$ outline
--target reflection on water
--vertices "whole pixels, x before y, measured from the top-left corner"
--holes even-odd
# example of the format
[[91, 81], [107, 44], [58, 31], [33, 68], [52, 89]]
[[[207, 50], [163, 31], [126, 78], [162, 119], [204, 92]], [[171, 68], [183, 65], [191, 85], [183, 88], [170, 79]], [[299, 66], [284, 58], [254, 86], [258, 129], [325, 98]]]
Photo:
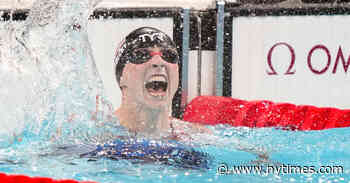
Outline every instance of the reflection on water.
[[[96, 115], [96, 96], [104, 96], [103, 86], [95, 65], [88, 39], [87, 30], [88, 17], [99, 0], [82, 0], [78, 1], [64, 0], [52, 0], [40, 1], [35, 2], [29, 16], [25, 22], [1, 22], [0, 27], [0, 114], [1, 118], [0, 139], [0, 171], [10, 173], [21, 173], [33, 176], [48, 176], [58, 178], [72, 178], [80, 180], [94, 180], [104, 182], [114, 182], [118, 180], [125, 182], [135, 181], [152, 182], [156, 179], [160, 182], [263, 182], [271, 181], [280, 182], [297, 182], [348, 181], [350, 162], [348, 158], [350, 150], [350, 134], [348, 129], [337, 129], [318, 132], [301, 132], [266, 129], [235, 128], [221, 125], [210, 128], [214, 134], [207, 135], [203, 134], [193, 135], [194, 143], [188, 144], [194, 146], [197, 150], [206, 152], [214, 157], [213, 164], [207, 171], [200, 170], [184, 169], [158, 164], [135, 164], [131, 161], [121, 159], [117, 161], [108, 159], [101, 159], [97, 161], [89, 161], [85, 158], [80, 158], [79, 154], [94, 150], [96, 144], [109, 141], [119, 135], [129, 135], [124, 129], [119, 126], [116, 119], [105, 117], [111, 112], [104, 108], [99, 109], [104, 115]], [[283, 163], [304, 165], [309, 164], [317, 166], [335, 164], [345, 166], [345, 173], [338, 175], [270, 175], [266, 176], [240, 175], [219, 176], [216, 172], [217, 166], [222, 162], [233, 165], [262, 163], [256, 160], [258, 156], [263, 157], [263, 163], [270, 163], [276, 165]]]

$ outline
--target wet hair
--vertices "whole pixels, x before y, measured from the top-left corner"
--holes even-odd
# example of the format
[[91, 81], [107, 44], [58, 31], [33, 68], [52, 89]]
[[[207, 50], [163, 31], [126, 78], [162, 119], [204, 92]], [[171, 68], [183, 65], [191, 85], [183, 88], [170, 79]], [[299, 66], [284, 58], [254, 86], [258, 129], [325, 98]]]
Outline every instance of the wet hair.
[[156, 46], [161, 47], [172, 48], [176, 50], [176, 46], [175, 44], [169, 36], [163, 32], [155, 28], [149, 27], [142, 27], [133, 31], [127, 35], [120, 45], [116, 51], [116, 55], [114, 61], [116, 65], [115, 68], [115, 73], [116, 79], [120, 87], [120, 79], [122, 75], [125, 64], [129, 63], [129, 60], [126, 53], [133, 50], [133, 49], [140, 48], [147, 48]]

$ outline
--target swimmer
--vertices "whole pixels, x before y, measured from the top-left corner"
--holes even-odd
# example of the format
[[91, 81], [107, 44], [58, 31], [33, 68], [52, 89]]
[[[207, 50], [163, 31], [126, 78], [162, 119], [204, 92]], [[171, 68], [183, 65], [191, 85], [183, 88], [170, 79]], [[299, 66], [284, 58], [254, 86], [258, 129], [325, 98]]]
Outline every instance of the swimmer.
[[122, 92], [122, 102], [120, 107], [113, 113], [119, 120], [120, 125], [129, 131], [129, 135], [123, 136], [113, 136], [107, 141], [98, 143], [97, 147], [88, 147], [84, 152], [80, 153], [80, 158], [87, 158], [90, 160], [97, 160], [101, 158], [106, 158], [114, 160], [126, 159], [134, 162], [143, 163], [153, 162], [177, 167], [195, 169], [209, 169], [212, 157], [210, 155], [195, 148], [178, 142], [180, 141], [190, 143], [192, 134], [196, 132], [204, 132], [204, 128], [191, 123], [185, 122], [171, 117], [172, 100], [179, 86], [179, 57], [175, 44], [170, 37], [163, 32], [157, 29], [149, 27], [142, 27], [130, 33], [121, 44], [116, 53], [115, 61], [115, 72], [116, 80]]
[[[198, 138], [202, 140], [207, 138], [214, 139], [209, 134], [213, 133], [208, 129], [200, 124], [187, 122], [171, 117], [172, 100], [178, 88], [179, 82], [179, 56], [177, 52], [175, 44], [170, 37], [163, 32], [157, 29], [149, 27], [141, 27], [131, 32], [122, 42], [116, 52], [115, 63], [115, 73], [117, 82], [122, 92], [122, 102], [121, 107], [114, 112], [115, 116], [120, 120], [120, 124], [125, 127], [131, 132], [144, 135], [148, 138], [159, 138], [165, 140], [179, 140], [187, 143], [190, 141], [198, 142]], [[260, 157], [267, 157], [266, 153], [254, 147], [243, 146], [240, 144], [238, 148], [244, 151], [252, 152]]]
[[114, 113], [120, 121], [120, 124], [136, 134], [143, 134], [149, 137], [160, 137], [169, 136], [176, 139], [181, 131], [182, 135], [186, 130], [205, 131], [205, 128], [190, 123], [186, 123], [171, 117], [171, 111], [172, 101], [179, 85], [179, 57], [175, 44], [170, 37], [163, 32], [157, 29], [149, 27], [141, 27], [128, 34], [118, 49], [114, 61], [116, 65], [115, 70], [116, 79], [122, 93], [122, 102], [120, 107]]
[[[172, 100], [178, 88], [179, 82], [179, 56], [176, 50], [176, 46], [170, 37], [163, 32], [157, 29], [149, 27], [143, 27], [133, 31], [126, 37], [117, 50], [115, 60], [115, 72], [116, 80], [122, 92], [122, 102], [120, 107], [113, 113], [119, 120], [120, 125], [124, 127], [130, 132], [129, 136], [112, 137], [109, 141], [100, 143], [95, 149], [80, 154], [81, 158], [97, 159], [105, 157], [113, 160], [126, 159], [144, 162], [156, 162], [168, 165], [179, 166], [183, 168], [206, 169], [210, 168], [211, 156], [192, 147], [178, 143], [179, 141], [192, 144], [191, 141], [196, 142], [204, 139], [205, 143], [212, 144], [216, 144], [214, 136], [207, 136], [212, 132], [201, 125], [182, 121], [171, 117]], [[254, 147], [246, 146], [237, 146], [237, 148], [245, 151], [252, 152], [258, 155], [260, 159], [268, 159], [267, 155], [262, 153]]]

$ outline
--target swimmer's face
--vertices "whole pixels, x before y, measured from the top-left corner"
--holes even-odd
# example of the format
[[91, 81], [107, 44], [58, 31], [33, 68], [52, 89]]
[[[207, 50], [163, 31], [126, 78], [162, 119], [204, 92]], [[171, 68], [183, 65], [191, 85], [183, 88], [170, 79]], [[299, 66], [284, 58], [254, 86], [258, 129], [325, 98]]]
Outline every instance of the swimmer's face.
[[[135, 102], [139, 104], [145, 105], [151, 108], [163, 109], [171, 107], [172, 100], [175, 94], [178, 87], [179, 81], [179, 71], [178, 64], [176, 63], [165, 61], [166, 57], [161, 58], [163, 51], [171, 48], [165, 48], [154, 47], [152, 48], [142, 48], [145, 53], [150, 53], [151, 56], [148, 60], [141, 64], [134, 64], [130, 62], [126, 64], [121, 78], [120, 83], [123, 89], [123, 95], [128, 96], [128, 102]], [[176, 50], [170, 50], [175, 52], [177, 55]]]

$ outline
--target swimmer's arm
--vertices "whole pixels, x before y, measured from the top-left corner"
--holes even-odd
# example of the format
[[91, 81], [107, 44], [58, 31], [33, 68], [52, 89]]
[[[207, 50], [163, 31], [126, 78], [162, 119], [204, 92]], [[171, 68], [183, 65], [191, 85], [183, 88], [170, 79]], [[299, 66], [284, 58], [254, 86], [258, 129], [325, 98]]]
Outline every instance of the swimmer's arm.
[[[181, 135], [189, 136], [190, 138], [191, 139], [197, 142], [202, 142], [206, 144], [204, 145], [209, 145], [222, 146], [226, 148], [229, 147], [233, 147], [238, 150], [244, 151], [256, 155], [259, 159], [255, 162], [268, 162], [269, 160], [269, 155], [266, 149], [251, 144], [245, 143], [241, 141], [232, 139], [228, 140], [215, 136], [212, 131], [204, 125], [199, 123], [192, 123], [174, 119], [171, 120], [177, 122], [173, 124], [179, 134], [179, 131]], [[231, 143], [227, 143], [229, 140]]]
[[[251, 153], [257, 156], [257, 160], [252, 161], [252, 163], [258, 163], [256, 164], [271, 162], [269, 158], [269, 153], [267, 149], [242, 141], [233, 137], [227, 138], [220, 137], [211, 133], [212, 134], [198, 133], [197, 134], [193, 134], [191, 135], [191, 139], [203, 145], [213, 145], [217, 147], [224, 148], [237, 149], [237, 150], [246, 152]], [[206, 128], [209, 130], [211, 129]]]
[[255, 154], [258, 158], [257, 162], [268, 162], [269, 160], [269, 156], [268, 152], [264, 149], [260, 147], [254, 146], [249, 146], [251, 147], [247, 146], [240, 145], [236, 148], [239, 150], [254, 154], [254, 156]]

